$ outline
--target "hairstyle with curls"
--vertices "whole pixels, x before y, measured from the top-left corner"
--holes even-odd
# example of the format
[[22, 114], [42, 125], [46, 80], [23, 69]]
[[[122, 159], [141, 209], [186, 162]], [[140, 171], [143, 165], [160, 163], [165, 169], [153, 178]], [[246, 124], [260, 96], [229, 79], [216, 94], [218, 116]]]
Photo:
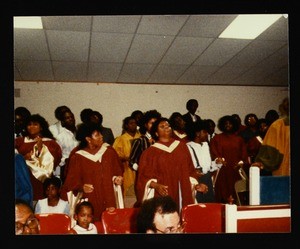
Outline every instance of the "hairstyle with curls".
[[28, 118], [28, 116], [29, 118], [31, 114], [29, 110], [25, 107], [21, 106], [22, 107], [17, 107], [14, 112], [15, 112], [15, 115], [17, 115], [21, 116], [24, 120]]
[[45, 195], [46, 193], [47, 188], [51, 185], [53, 185], [58, 189], [60, 189], [62, 185], [62, 183], [61, 179], [53, 175], [52, 176], [45, 179], [43, 183], [43, 187], [44, 193]]
[[158, 127], [161, 122], [168, 121], [166, 122], [170, 123], [169, 119], [165, 117], [161, 117], [157, 119], [153, 124], [151, 128], [150, 133], [153, 139], [156, 141], [158, 140], [158, 136], [156, 134], [158, 130]]
[[248, 119], [250, 118], [248, 117], [254, 117], [254, 118], [256, 121], [257, 124], [258, 119], [257, 115], [253, 113], [250, 113], [246, 115], [244, 119], [244, 124], [247, 126], [249, 126], [250, 123]]
[[55, 140], [54, 136], [53, 135], [49, 129], [49, 125], [45, 118], [38, 114], [34, 114], [32, 115], [26, 119], [25, 124], [26, 129], [25, 130], [24, 135], [27, 136], [29, 135], [27, 128], [27, 127], [31, 122], [35, 123], [35, 122], [40, 124], [41, 128], [41, 136], [47, 138], [49, 138]]
[[79, 125], [77, 131], [76, 136], [76, 140], [80, 141], [79, 142], [78, 148], [81, 149], [85, 148], [87, 146], [88, 142], [86, 141], [86, 137], [91, 137], [94, 131], [99, 131], [101, 134], [101, 128], [98, 124], [88, 122], [90, 123], [83, 123]]
[[69, 111], [71, 112], [70, 108], [68, 106], [62, 105], [63, 106], [59, 106], [55, 109], [54, 113], [57, 120], [62, 121], [63, 119], [63, 115], [65, 111]]
[[230, 132], [235, 132], [237, 131], [239, 127], [238, 125], [238, 121], [231, 115], [226, 115], [222, 117], [218, 120], [218, 125], [217, 125], [219, 130], [223, 132], [227, 132], [225, 130], [225, 124], [228, 120], [232, 125], [232, 131]]
[[152, 110], [150, 110], [145, 112], [141, 121], [141, 125], [142, 124], [139, 131], [140, 131], [141, 134], [146, 134], [146, 129], [145, 125], [152, 119], [157, 119], [161, 117], [161, 113], [154, 109]]

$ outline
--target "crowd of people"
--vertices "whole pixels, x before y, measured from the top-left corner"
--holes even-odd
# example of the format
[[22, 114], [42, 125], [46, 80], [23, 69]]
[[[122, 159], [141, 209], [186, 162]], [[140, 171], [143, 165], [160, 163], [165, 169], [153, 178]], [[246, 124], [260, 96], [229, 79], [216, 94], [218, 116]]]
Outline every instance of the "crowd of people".
[[[199, 102], [195, 99], [189, 99], [186, 104], [187, 113], [174, 112], [168, 117], [163, 116], [156, 109], [144, 111], [136, 110], [122, 120], [122, 133], [115, 137], [111, 129], [102, 125], [103, 117], [100, 112], [87, 108], [83, 109], [80, 114], [81, 123], [77, 124], [70, 108], [66, 106], [58, 106], [54, 112], [57, 122], [50, 125], [41, 114], [32, 114], [24, 107], [15, 108], [15, 121], [16, 221], [16, 234], [39, 233], [34, 214], [45, 213], [66, 213], [75, 221], [70, 234], [98, 233], [93, 222], [101, 220], [101, 213], [106, 210], [111, 212], [120, 207], [120, 201], [127, 207], [136, 207], [141, 209], [137, 221], [138, 231], [156, 233], [181, 232], [180, 211], [186, 205], [197, 203], [238, 203], [234, 186], [235, 182], [241, 179], [239, 172], [240, 167], [248, 174], [249, 166], [258, 166], [262, 175], [290, 175], [290, 158], [289, 101], [286, 97], [279, 106], [279, 112], [271, 110], [266, 113], [265, 117], [259, 118], [253, 113], [246, 114], [243, 125], [239, 114], [225, 114], [216, 123], [211, 119], [203, 119], [196, 113]], [[215, 132], [215, 127], [219, 129], [219, 133]], [[169, 218], [163, 213], [167, 212]]]

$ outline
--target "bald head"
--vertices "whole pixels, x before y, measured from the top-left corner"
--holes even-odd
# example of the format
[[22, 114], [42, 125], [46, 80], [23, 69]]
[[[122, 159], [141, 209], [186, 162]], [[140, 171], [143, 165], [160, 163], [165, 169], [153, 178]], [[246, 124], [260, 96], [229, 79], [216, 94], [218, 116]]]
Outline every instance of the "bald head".
[[[39, 226], [35, 226], [33, 225], [29, 226], [24, 226], [24, 225], [29, 225], [31, 220], [35, 219], [34, 212], [32, 208], [29, 204], [22, 200], [16, 200], [15, 205], [15, 218], [16, 228], [17, 226], [20, 227], [24, 227], [23, 232], [21, 229], [21, 233], [17, 233], [20, 234], [38, 234], [39, 232]], [[33, 222], [30, 223], [34, 224]]]

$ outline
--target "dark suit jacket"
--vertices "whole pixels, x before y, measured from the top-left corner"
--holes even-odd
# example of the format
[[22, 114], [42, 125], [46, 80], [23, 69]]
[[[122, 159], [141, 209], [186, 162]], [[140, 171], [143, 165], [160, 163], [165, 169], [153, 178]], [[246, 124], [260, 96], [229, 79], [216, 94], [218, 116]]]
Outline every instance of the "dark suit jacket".
[[[184, 120], [186, 123], [186, 130], [188, 130], [194, 123], [192, 118], [189, 112], [183, 115], [182, 116]], [[197, 122], [198, 122], [202, 120], [199, 115], [196, 114]]]

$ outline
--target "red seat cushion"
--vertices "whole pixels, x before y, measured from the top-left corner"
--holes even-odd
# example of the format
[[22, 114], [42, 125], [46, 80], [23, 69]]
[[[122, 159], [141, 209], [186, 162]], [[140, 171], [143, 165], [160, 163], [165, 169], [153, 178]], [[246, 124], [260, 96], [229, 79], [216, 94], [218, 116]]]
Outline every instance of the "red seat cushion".
[[124, 234], [125, 233], [135, 233], [137, 232], [136, 223], [136, 219], [139, 209], [140, 208], [125, 208], [121, 209], [117, 209], [113, 212], [104, 211], [101, 217], [101, 221], [103, 225], [104, 232], [105, 234], [118, 233]]
[[181, 214], [183, 223], [185, 223], [184, 228], [185, 233], [225, 233], [225, 204], [219, 203], [197, 203], [199, 204], [194, 204], [183, 207]]
[[71, 219], [68, 215], [60, 213], [48, 213], [44, 214], [36, 214], [35, 216], [39, 219], [40, 227], [40, 234], [66, 234], [70, 231], [71, 223]]

